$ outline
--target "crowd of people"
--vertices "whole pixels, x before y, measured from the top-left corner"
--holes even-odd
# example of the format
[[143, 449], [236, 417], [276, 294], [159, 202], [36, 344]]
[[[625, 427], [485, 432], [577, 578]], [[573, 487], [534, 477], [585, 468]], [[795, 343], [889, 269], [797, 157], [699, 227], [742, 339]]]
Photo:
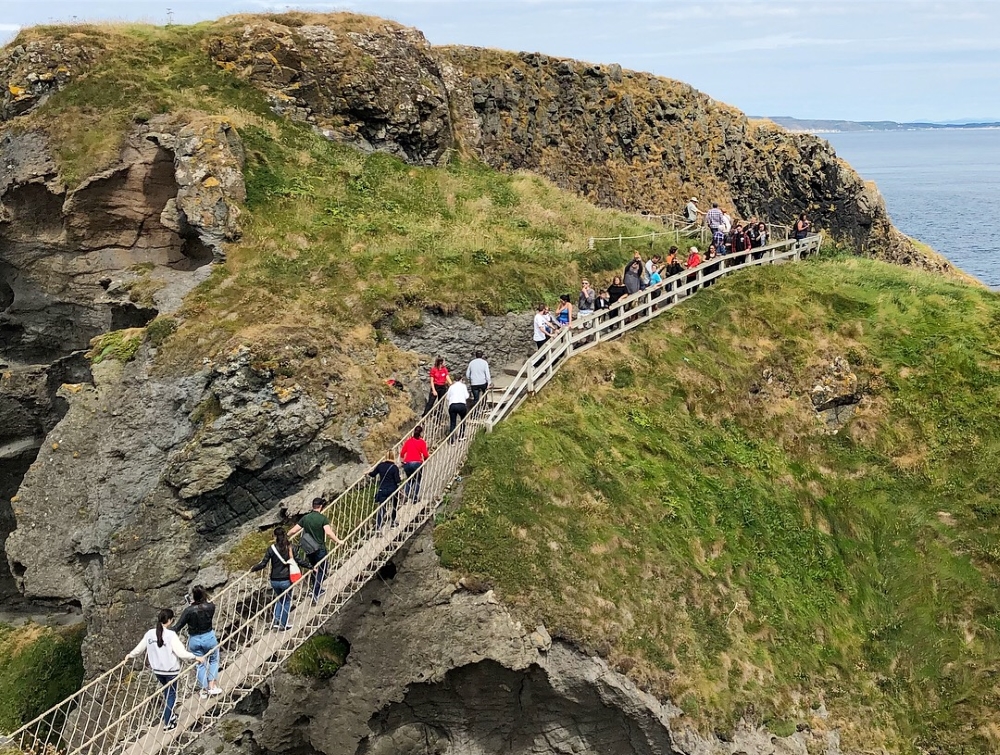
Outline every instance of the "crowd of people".
[[[538, 303], [534, 317], [532, 338], [537, 349], [576, 319], [603, 310], [617, 310], [628, 297], [685, 271], [708, 265], [707, 272], [714, 272], [719, 258], [737, 254], [749, 253], [752, 259], [759, 259], [763, 252], [754, 252], [772, 242], [768, 225], [754, 217], [745, 222], [736, 221], [716, 203], [704, 214], [697, 207], [697, 198], [692, 197], [686, 206], [685, 215], [690, 222], [688, 231], [698, 227], [700, 219], [711, 233], [711, 240], [703, 256], [697, 245], [691, 245], [683, 258], [677, 246], [671, 246], [665, 258], [655, 253], [645, 261], [637, 250], [632, 259], [627, 262], [621, 275], [615, 275], [606, 288], [595, 289], [587, 279], [582, 280], [574, 313], [572, 297], [568, 294], [561, 295], [554, 314], [545, 302]], [[792, 228], [793, 239], [802, 240], [811, 234], [811, 223], [805, 213], [801, 213]]]
[[[171, 608], [161, 610], [155, 627], [148, 631], [126, 658], [131, 659], [144, 655], [151, 670], [162, 687], [164, 700], [162, 719], [164, 732], [178, 727], [177, 690], [182, 661], [196, 661], [199, 693], [202, 698], [223, 694], [218, 682], [219, 664], [219, 644], [213, 628], [215, 608], [203, 586], [194, 586], [188, 596], [189, 604], [177, 621]], [[316, 604], [325, 592], [323, 585], [326, 574], [327, 542], [343, 543], [323, 513], [328, 501], [318, 497], [312, 501], [311, 510], [289, 529], [277, 525], [272, 532], [273, 541], [250, 571], [256, 572], [268, 569], [269, 582], [275, 596], [272, 629], [283, 632], [291, 629], [292, 596], [288, 589], [308, 570], [312, 603]], [[421, 466], [430, 458], [430, 449], [423, 436], [424, 426], [417, 424], [397, 455], [392, 450], [367, 473], [374, 483], [375, 525], [378, 530], [396, 524], [398, 496], [394, 495], [402, 485], [405, 500], [416, 500], [419, 494]], [[472, 406], [484, 398], [493, 382], [490, 367], [482, 351], [476, 350], [463, 375], [452, 376], [443, 357], [437, 357], [429, 371], [430, 389], [424, 414], [442, 400], [447, 404], [450, 437]], [[178, 632], [186, 628], [188, 633], [187, 647], [181, 642]], [[300, 535], [297, 546], [292, 543], [294, 535]]]

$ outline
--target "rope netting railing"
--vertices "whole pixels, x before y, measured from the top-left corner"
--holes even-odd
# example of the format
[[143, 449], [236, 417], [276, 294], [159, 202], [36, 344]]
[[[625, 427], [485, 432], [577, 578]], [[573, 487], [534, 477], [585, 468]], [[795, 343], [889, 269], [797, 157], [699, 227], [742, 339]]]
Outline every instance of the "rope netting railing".
[[[32, 744], [43, 748], [53, 747], [60, 753], [66, 748], [58, 746], [59, 742], [71, 742], [87, 728], [82, 722], [117, 718], [133, 707], [135, 699], [145, 697], [153, 691], [159, 692], [160, 685], [150, 672], [141, 672], [132, 661], [123, 661], [91, 681], [76, 693], [28, 724], [9, 738], [14, 741], [25, 734], [29, 728], [37, 731], [29, 736]], [[370, 517], [374, 504], [375, 481], [366, 475], [362, 475], [323, 510], [338, 536], [355, 531], [359, 524]], [[224, 637], [237, 630], [246, 612], [246, 594], [262, 585], [269, 590], [265, 574], [246, 571], [239, 574], [212, 597], [216, 607], [215, 625], [217, 636]], [[447, 436], [449, 419], [445, 402], [439, 400], [421, 420], [425, 427], [424, 437], [430, 448]], [[391, 450], [394, 455], [398, 454], [406, 438], [402, 438]], [[4, 755], [4, 738], [0, 734], [0, 755]], [[43, 752], [27, 748], [27, 752]]]
[[[198, 695], [197, 664], [186, 666], [175, 681], [178, 727], [166, 732], [160, 720], [164, 702], [162, 686], [139, 661], [124, 661], [87, 685], [75, 695], [0, 742], [0, 753], [29, 753], [33, 755], [120, 753], [179, 753], [261, 683], [302, 644], [316, 633], [431, 517], [462, 466], [473, 438], [483, 429], [490, 404], [481, 399], [449, 435], [446, 407], [436, 406], [423, 420], [428, 436], [437, 439], [435, 448], [416, 474], [406, 480], [381, 507], [374, 502], [374, 488], [367, 478], [351, 486], [330, 508], [344, 505], [336, 521], [351, 528], [339, 535], [344, 539], [314, 569], [280, 595], [275, 595], [265, 574], [243, 573], [216, 596], [216, 631], [222, 638], [219, 645], [221, 696], [202, 698]], [[288, 630], [274, 629], [276, 605], [292, 618]], [[315, 573], [325, 572], [321, 593], [314, 592]], [[387, 521], [380, 526], [379, 509]]]
[[[566, 358], [636, 328], [716, 278], [746, 267], [800, 258], [819, 249], [819, 235], [800, 242], [789, 241], [717, 259], [617, 302], [614, 309], [577, 319], [529, 358], [506, 390], [494, 404], [482, 399], [449, 434], [448, 408], [442, 400], [422, 419], [425, 438], [433, 449], [428, 460], [380, 507], [375, 501], [375, 481], [363, 474], [324, 510], [342, 541], [314, 569], [282, 594], [275, 595], [265, 573], [241, 572], [214, 596], [221, 659], [219, 680], [223, 694], [202, 698], [198, 695], [197, 665], [186, 666], [176, 680], [178, 727], [166, 732], [160, 720], [164, 702], [162, 686], [139, 661], [122, 661], [68, 698], [6, 738], [0, 736], [0, 755], [70, 755], [180, 753], [258, 686], [300, 646], [323, 627], [431, 517], [465, 462], [469, 447], [477, 433], [493, 427], [551, 379]], [[290, 611], [292, 624], [288, 630], [274, 629], [276, 615]], [[315, 589], [316, 574], [322, 574], [322, 593]], [[396, 458], [404, 438], [391, 449]]]

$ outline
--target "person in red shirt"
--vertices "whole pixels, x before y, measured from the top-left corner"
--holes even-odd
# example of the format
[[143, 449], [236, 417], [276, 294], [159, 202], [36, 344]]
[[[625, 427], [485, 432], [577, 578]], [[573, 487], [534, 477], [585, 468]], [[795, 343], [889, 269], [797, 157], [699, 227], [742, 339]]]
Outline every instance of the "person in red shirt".
[[406, 483], [404, 487], [404, 495], [407, 500], [416, 500], [418, 495], [420, 482], [418, 471], [423, 462], [429, 458], [429, 452], [426, 442], [422, 437], [423, 427], [418, 424], [414, 429], [411, 437], [404, 442], [400, 452], [400, 457], [406, 476]]
[[452, 382], [447, 368], [445, 365], [443, 357], [437, 356], [429, 373], [430, 387], [430, 393], [424, 409], [424, 414], [427, 414], [444, 395]]
[[[686, 266], [687, 269], [692, 270], [697, 267], [703, 262], [697, 247], [691, 246], [689, 251], [689, 255], [687, 259]], [[693, 282], [697, 276], [693, 273], [687, 276], [687, 283]], [[696, 289], [691, 287], [688, 291], [688, 296]]]

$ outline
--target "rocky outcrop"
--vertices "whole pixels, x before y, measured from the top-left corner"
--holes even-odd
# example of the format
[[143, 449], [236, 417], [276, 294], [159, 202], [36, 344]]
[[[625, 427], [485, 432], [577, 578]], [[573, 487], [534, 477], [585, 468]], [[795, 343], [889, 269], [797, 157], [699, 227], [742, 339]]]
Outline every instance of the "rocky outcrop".
[[680, 82], [639, 72], [528, 53], [511, 53], [468, 47], [432, 48], [418, 31], [376, 19], [345, 14], [324, 16], [290, 13], [267, 17], [235, 17], [227, 21], [231, 31], [209, 38], [208, 52], [219, 65], [264, 91], [275, 111], [315, 125], [328, 137], [367, 149], [383, 150], [416, 164], [436, 163], [454, 147], [501, 170], [531, 170], [603, 206], [655, 214], [679, 213], [689, 196], [698, 196], [705, 208], [714, 200], [743, 218], [755, 217], [790, 225], [799, 212], [809, 212], [816, 225], [862, 253], [895, 262], [943, 271], [951, 269], [945, 260], [921, 252], [893, 228], [880, 195], [841, 160], [827, 142], [807, 134], [792, 134], [769, 122], [756, 121]]
[[474, 755], [503, 752], [515, 755], [541, 755], [551, 753], [661, 755], [684, 752], [692, 755], [839, 752], [836, 735], [803, 731], [781, 739], [749, 724], [741, 725], [728, 742], [694, 733], [679, 708], [643, 692], [599, 658], [588, 656], [550, 636], [544, 627], [524, 626], [488, 592], [470, 592], [459, 583], [456, 575], [441, 567], [427, 528], [396, 558], [393, 566], [364, 588], [323, 631], [346, 639], [350, 647], [345, 665], [327, 682], [277, 673], [257, 714], [240, 716], [221, 723], [218, 732], [204, 742], [205, 751], [229, 755], [258, 752], [385, 755]]
[[385, 151], [417, 164], [436, 164], [451, 145], [451, 127], [447, 96], [432, 49], [420, 32], [389, 22], [345, 14], [326, 16], [287, 14], [267, 17], [236, 17], [233, 32], [209, 38], [207, 51], [220, 66], [264, 90], [275, 111], [315, 125], [329, 138], [354, 144], [365, 149]]
[[0, 142], [0, 284], [5, 306], [0, 314], [0, 358], [31, 364], [44, 363], [84, 348], [94, 336], [111, 328], [145, 324], [128, 320], [136, 308], [133, 296], [110, 300], [105, 293], [113, 279], [147, 277], [151, 304], [158, 310], [155, 290], [183, 278], [189, 291], [203, 276], [186, 273], [210, 262], [223, 241], [238, 237], [238, 204], [245, 196], [241, 175], [242, 153], [234, 132], [223, 122], [207, 120], [183, 126], [176, 135], [154, 130], [161, 123], [139, 128], [127, 141], [119, 164], [85, 180], [79, 187], [68, 191], [61, 183], [44, 135], [7, 132]]
[[[31, 599], [82, 606], [91, 628], [85, 650], [89, 669], [112, 665], [124, 648], [123, 638], [140, 635], [160, 605], [177, 605], [213, 545], [234, 535], [242, 525], [277, 510], [284, 499], [303, 489], [331, 469], [360, 459], [363, 434], [352, 414], [333, 404], [319, 405], [296, 385], [281, 381], [269, 367], [258, 363], [248, 349], [240, 349], [221, 364], [182, 378], [151, 374], [146, 345], [135, 360], [125, 365], [111, 359], [94, 366], [94, 384], [62, 385], [58, 394], [69, 406], [64, 418], [49, 432], [12, 503], [18, 526], [6, 542], [7, 557], [19, 590]], [[369, 416], [389, 413], [387, 402], [368, 408]]]
[[808, 212], [817, 226], [862, 252], [892, 261], [944, 270], [947, 263], [921, 254], [891, 226], [881, 196], [836, 155], [829, 143], [810, 135], [790, 133], [770, 123], [750, 121], [744, 114], [677, 81], [632, 71], [533, 54], [517, 54], [472, 48], [449, 48], [441, 51], [455, 119], [462, 124], [462, 146], [501, 170], [533, 170], [601, 205], [656, 214], [679, 213], [688, 197], [697, 196], [706, 210], [712, 200], [745, 218], [756, 217], [790, 225], [799, 212]]
[[475, 350], [482, 350], [487, 357], [494, 375], [505, 365], [522, 363], [535, 347], [531, 339], [532, 313], [484, 317], [480, 323], [458, 316], [447, 316], [424, 312], [418, 325], [400, 334], [388, 328], [385, 332], [393, 344], [406, 351], [416, 352], [424, 357], [421, 373], [421, 383], [417, 390], [422, 402], [426, 394], [428, 370], [435, 357], [442, 356], [452, 372], [462, 375]]
[[79, 32], [50, 37], [44, 36], [0, 49], [0, 82], [4, 82], [4, 88], [0, 95], [0, 123], [29, 112], [41, 104], [54, 92], [60, 89], [76, 76], [87, 71], [105, 53], [99, 39], [100, 35], [89, 29], [87, 33]]

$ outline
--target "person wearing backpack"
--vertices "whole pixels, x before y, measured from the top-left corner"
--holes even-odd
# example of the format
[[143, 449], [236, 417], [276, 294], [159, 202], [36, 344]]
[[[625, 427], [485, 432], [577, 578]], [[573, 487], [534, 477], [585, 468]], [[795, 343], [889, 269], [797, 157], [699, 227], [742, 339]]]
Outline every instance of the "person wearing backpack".
[[274, 622], [272, 628], [284, 631], [292, 628], [289, 618], [291, 607], [291, 596], [288, 591], [292, 584], [291, 578], [292, 564], [295, 564], [293, 553], [284, 528], [279, 526], [273, 529], [274, 542], [265, 552], [261, 561], [250, 569], [251, 573], [263, 570], [266, 566], [270, 565], [270, 583], [274, 592], [279, 598], [274, 607]]
[[322, 585], [328, 565], [322, 562], [328, 554], [326, 540], [327, 536], [338, 545], [344, 542], [335, 534], [328, 519], [322, 512], [327, 503], [321, 496], [312, 500], [312, 510], [300, 518], [297, 524], [288, 531], [288, 537], [290, 538], [301, 532], [300, 545], [312, 569], [312, 599], [315, 604], [324, 592]]

